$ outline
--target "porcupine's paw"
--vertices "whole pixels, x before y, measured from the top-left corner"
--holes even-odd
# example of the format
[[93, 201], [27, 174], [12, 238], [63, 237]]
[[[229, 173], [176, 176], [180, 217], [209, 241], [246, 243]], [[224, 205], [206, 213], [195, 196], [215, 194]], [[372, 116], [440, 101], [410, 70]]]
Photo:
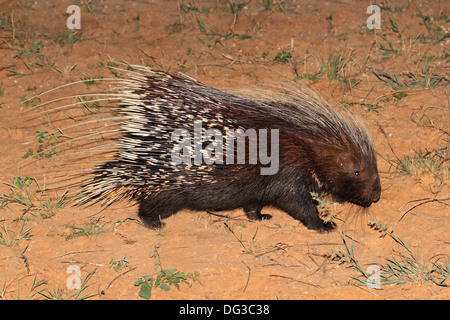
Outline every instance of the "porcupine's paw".
[[260, 205], [254, 204], [256, 205], [251, 205], [244, 207], [244, 211], [247, 217], [252, 220], [268, 220], [272, 218], [272, 215], [266, 214], [262, 214], [261, 212], [262, 206]]
[[160, 218], [155, 219], [152, 217], [145, 217], [141, 216], [141, 219], [143, 223], [145, 226], [146, 227], [150, 229], [159, 230], [163, 228], [166, 224], [163, 222], [162, 222]]
[[327, 233], [333, 231], [335, 229], [336, 225], [334, 222], [328, 221], [323, 221], [322, 227], [317, 230], [318, 231], [322, 233]]
[[333, 230], [337, 226], [334, 222], [322, 220], [318, 215], [316, 211], [314, 211], [314, 212], [300, 220], [308, 229], [317, 231], [323, 233], [327, 233]]

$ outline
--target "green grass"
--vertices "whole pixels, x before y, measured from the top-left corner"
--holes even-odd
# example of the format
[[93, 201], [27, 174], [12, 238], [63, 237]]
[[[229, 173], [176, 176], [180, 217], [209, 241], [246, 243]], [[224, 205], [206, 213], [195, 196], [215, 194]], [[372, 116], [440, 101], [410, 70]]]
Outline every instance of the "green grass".
[[399, 91], [400, 90], [405, 90], [410, 89], [410, 87], [399, 79], [397, 74], [393, 71], [390, 75], [388, 72], [384, 71], [377, 71], [374, 69], [372, 69], [373, 74], [380, 80], [384, 82], [394, 89]]
[[288, 9], [287, 9], [284, 4], [284, 0], [263, 0], [261, 1], [260, 2], [261, 6], [263, 7], [265, 11], [273, 11], [284, 12], [288, 12], [293, 11]]
[[43, 43], [36, 38], [35, 37], [32, 41], [32, 42], [28, 48], [24, 48], [24, 47], [18, 51], [13, 55], [13, 58], [19, 57], [24, 58], [31, 58], [41, 54], [41, 51], [44, 47]]
[[25, 228], [25, 220], [14, 222], [7, 223], [4, 219], [0, 226], [0, 245], [7, 247], [12, 247], [16, 246], [20, 244], [24, 241], [31, 239], [31, 235], [30, 230]]
[[449, 37], [450, 37], [450, 34], [443, 29], [436, 21], [442, 21], [446, 23], [450, 21], [449, 17], [446, 15], [432, 16], [428, 15], [424, 15], [416, 5], [416, 8], [418, 11], [417, 15], [422, 19], [423, 24], [427, 30], [428, 34], [425, 38], [430, 40], [434, 40], [433, 44], [437, 44]]
[[353, 285], [362, 286], [368, 286], [373, 283], [373, 275], [368, 272], [368, 266], [377, 266], [379, 271], [379, 283], [381, 287], [392, 284], [401, 285], [405, 283], [423, 283], [429, 281], [439, 286], [450, 287], [450, 258], [442, 255], [435, 255], [428, 259], [419, 259], [418, 254], [414, 254], [402, 239], [394, 235], [393, 228], [389, 228], [386, 223], [374, 221], [370, 221], [369, 224], [373, 229], [381, 233], [382, 237], [388, 235], [400, 246], [400, 250], [395, 250], [391, 257], [385, 257], [384, 262], [380, 263], [371, 262], [366, 268], [359, 262], [355, 254], [353, 240], [350, 244], [345, 232], [343, 230], [341, 233], [345, 249], [336, 250], [328, 254], [329, 259], [350, 265], [359, 274], [351, 277], [354, 280]]
[[448, 53], [444, 53], [446, 54], [434, 55], [427, 56], [425, 55], [420, 57], [419, 60], [420, 61], [428, 62], [441, 61], [441, 60], [445, 62], [446, 63], [450, 63], [450, 54]]
[[56, 195], [50, 195], [43, 193], [38, 183], [32, 178], [28, 176], [24, 177], [25, 178], [19, 176], [14, 178], [12, 184], [9, 184], [11, 192], [7, 194], [0, 195], [0, 209], [12, 204], [19, 204], [24, 214], [28, 213], [36, 217], [40, 217], [43, 219], [50, 218], [56, 215], [56, 213], [64, 207], [69, 201], [66, 197], [66, 193], [64, 193], [60, 196]]
[[448, 167], [446, 163], [446, 159], [437, 156], [432, 153], [423, 151], [422, 149], [417, 150], [413, 150], [413, 153], [404, 155], [400, 158], [393, 160], [392, 162], [396, 167], [399, 173], [409, 175], [418, 178], [423, 175], [429, 173], [435, 175], [442, 173], [448, 173]]
[[383, 61], [384, 60], [387, 60], [392, 58], [396, 56], [399, 52], [399, 50], [395, 49], [393, 45], [390, 41], [386, 40], [387, 44], [389, 45], [388, 47], [381, 43], [379, 44], [378, 48], [381, 52]]
[[150, 299], [153, 288], [159, 288], [164, 291], [170, 291], [173, 285], [177, 290], [180, 290], [180, 284], [188, 282], [189, 279], [193, 282], [198, 282], [197, 278], [199, 275], [199, 271], [185, 273], [177, 270], [178, 269], [167, 269], [162, 267], [161, 260], [159, 253], [158, 254], [159, 243], [155, 243], [154, 250], [150, 253], [150, 257], [157, 260], [154, 264], [154, 269], [159, 271], [156, 277], [152, 277], [145, 275], [138, 279], [134, 284], [135, 286], [140, 287], [139, 296], [145, 299]]
[[105, 222], [100, 221], [100, 217], [87, 222], [86, 221], [81, 225], [69, 225], [70, 232], [61, 234], [67, 241], [74, 238], [81, 237], [98, 236], [102, 234], [111, 232], [115, 230], [115, 225], [108, 224]]
[[406, 77], [401, 77], [393, 70], [391, 74], [383, 70], [381, 71], [377, 71], [372, 68], [373, 74], [380, 80], [384, 82], [395, 90], [399, 91], [404, 90], [408, 90], [420, 88], [436, 88], [441, 85], [448, 85], [450, 82], [449, 78], [447, 76], [441, 75], [435, 73], [433, 68], [428, 67], [419, 72], [415, 73], [411, 72], [406, 73]]
[[311, 80], [315, 82], [322, 79], [326, 79], [330, 82], [337, 82], [348, 85], [351, 87], [354, 87], [363, 80], [352, 78], [346, 75], [347, 67], [352, 58], [352, 54], [346, 56], [342, 53], [335, 55], [330, 55], [327, 60], [320, 68], [317, 73], [312, 74], [310, 73], [306, 73], [297, 76], [295, 80], [302, 79], [307, 79]]
[[432, 88], [430, 89], [436, 88], [440, 85], [444, 85], [447, 86], [450, 82], [449, 76], [440, 75], [435, 73], [433, 68], [429, 66], [418, 73], [409, 72], [406, 74], [410, 81], [410, 85], [412, 86], [426, 88]]
[[292, 57], [292, 55], [291, 51], [287, 51], [283, 49], [282, 52], [277, 53], [277, 54], [273, 60], [276, 63], [285, 64], [289, 62]]
[[43, 280], [37, 281], [37, 274], [34, 274], [33, 280], [27, 293], [25, 296], [22, 296], [19, 285], [17, 291], [17, 296], [13, 297], [7, 296], [7, 288], [8, 286], [6, 280], [4, 283], [0, 291], [0, 300], [4, 300], [12, 298], [12, 299], [21, 300], [28, 300], [41, 293], [41, 292], [46, 289], [42, 287], [47, 284], [47, 280]]
[[102, 234], [109, 233], [115, 231], [123, 223], [127, 221], [137, 221], [141, 226], [142, 224], [139, 219], [133, 217], [129, 217], [124, 219], [113, 222], [105, 222], [101, 221], [101, 218], [93, 219], [89, 221], [85, 221], [82, 225], [65, 225], [71, 231], [62, 233], [59, 235], [68, 240], [79, 237], [83, 237], [98, 236]]
[[48, 300], [85, 300], [93, 297], [98, 295], [98, 293], [92, 294], [82, 294], [88, 288], [87, 283], [92, 277], [95, 272], [96, 272], [97, 268], [96, 268], [88, 273], [85, 277], [81, 279], [80, 288], [73, 292], [73, 290], [69, 290], [66, 283], [60, 286], [54, 285], [53, 289], [51, 290], [47, 288], [41, 289], [36, 292]]

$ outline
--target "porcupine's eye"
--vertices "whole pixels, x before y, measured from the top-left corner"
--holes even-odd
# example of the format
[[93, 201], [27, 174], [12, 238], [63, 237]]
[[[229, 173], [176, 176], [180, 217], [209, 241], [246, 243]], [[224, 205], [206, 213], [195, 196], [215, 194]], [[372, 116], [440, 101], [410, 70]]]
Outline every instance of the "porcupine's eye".
[[356, 171], [354, 172], [355, 176], [359, 176], [359, 171]]

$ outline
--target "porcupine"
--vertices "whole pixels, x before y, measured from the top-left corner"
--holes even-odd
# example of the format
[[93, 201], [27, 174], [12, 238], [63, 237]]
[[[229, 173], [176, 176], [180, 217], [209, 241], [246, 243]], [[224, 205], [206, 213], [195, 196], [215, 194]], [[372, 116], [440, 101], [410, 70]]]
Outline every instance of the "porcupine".
[[[90, 204], [98, 202], [109, 205], [121, 199], [131, 199], [139, 204], [138, 214], [148, 227], [161, 227], [161, 221], [182, 209], [220, 211], [242, 208], [249, 219], [271, 219], [271, 215], [261, 213], [262, 207], [271, 206], [279, 208], [304, 224], [307, 228], [322, 231], [331, 230], [335, 224], [321, 220], [310, 192], [324, 192], [329, 194], [338, 202], [346, 201], [366, 208], [379, 200], [381, 191], [375, 153], [369, 134], [363, 125], [352, 116], [345, 116], [333, 109], [327, 102], [311, 91], [303, 90], [296, 92], [293, 99], [279, 99], [265, 100], [247, 98], [216, 89], [193, 80], [138, 66], [132, 66], [125, 79], [120, 81], [113, 98], [119, 101], [117, 112], [121, 115], [120, 136], [114, 149], [113, 159], [92, 168], [86, 181], [82, 184], [78, 204]], [[277, 130], [279, 155], [277, 173], [272, 175], [261, 175], [262, 163], [248, 164], [250, 155], [247, 147], [244, 163], [199, 163], [195, 161], [188, 163], [174, 163], [170, 155], [176, 145], [172, 135], [176, 129], [183, 129], [192, 134], [195, 121], [201, 121], [203, 133], [208, 129], [215, 129], [222, 133], [229, 129], [239, 130], [262, 129]], [[191, 149], [189, 157], [194, 158]]]

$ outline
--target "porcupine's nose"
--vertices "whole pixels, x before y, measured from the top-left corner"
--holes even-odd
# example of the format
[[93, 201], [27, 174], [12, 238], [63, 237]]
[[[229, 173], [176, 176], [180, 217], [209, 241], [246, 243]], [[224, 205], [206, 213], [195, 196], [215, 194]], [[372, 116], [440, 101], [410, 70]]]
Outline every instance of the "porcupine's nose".
[[373, 192], [372, 197], [372, 202], [374, 202], [375, 203], [379, 201], [381, 194], [381, 186], [379, 178], [377, 178], [374, 184]]

